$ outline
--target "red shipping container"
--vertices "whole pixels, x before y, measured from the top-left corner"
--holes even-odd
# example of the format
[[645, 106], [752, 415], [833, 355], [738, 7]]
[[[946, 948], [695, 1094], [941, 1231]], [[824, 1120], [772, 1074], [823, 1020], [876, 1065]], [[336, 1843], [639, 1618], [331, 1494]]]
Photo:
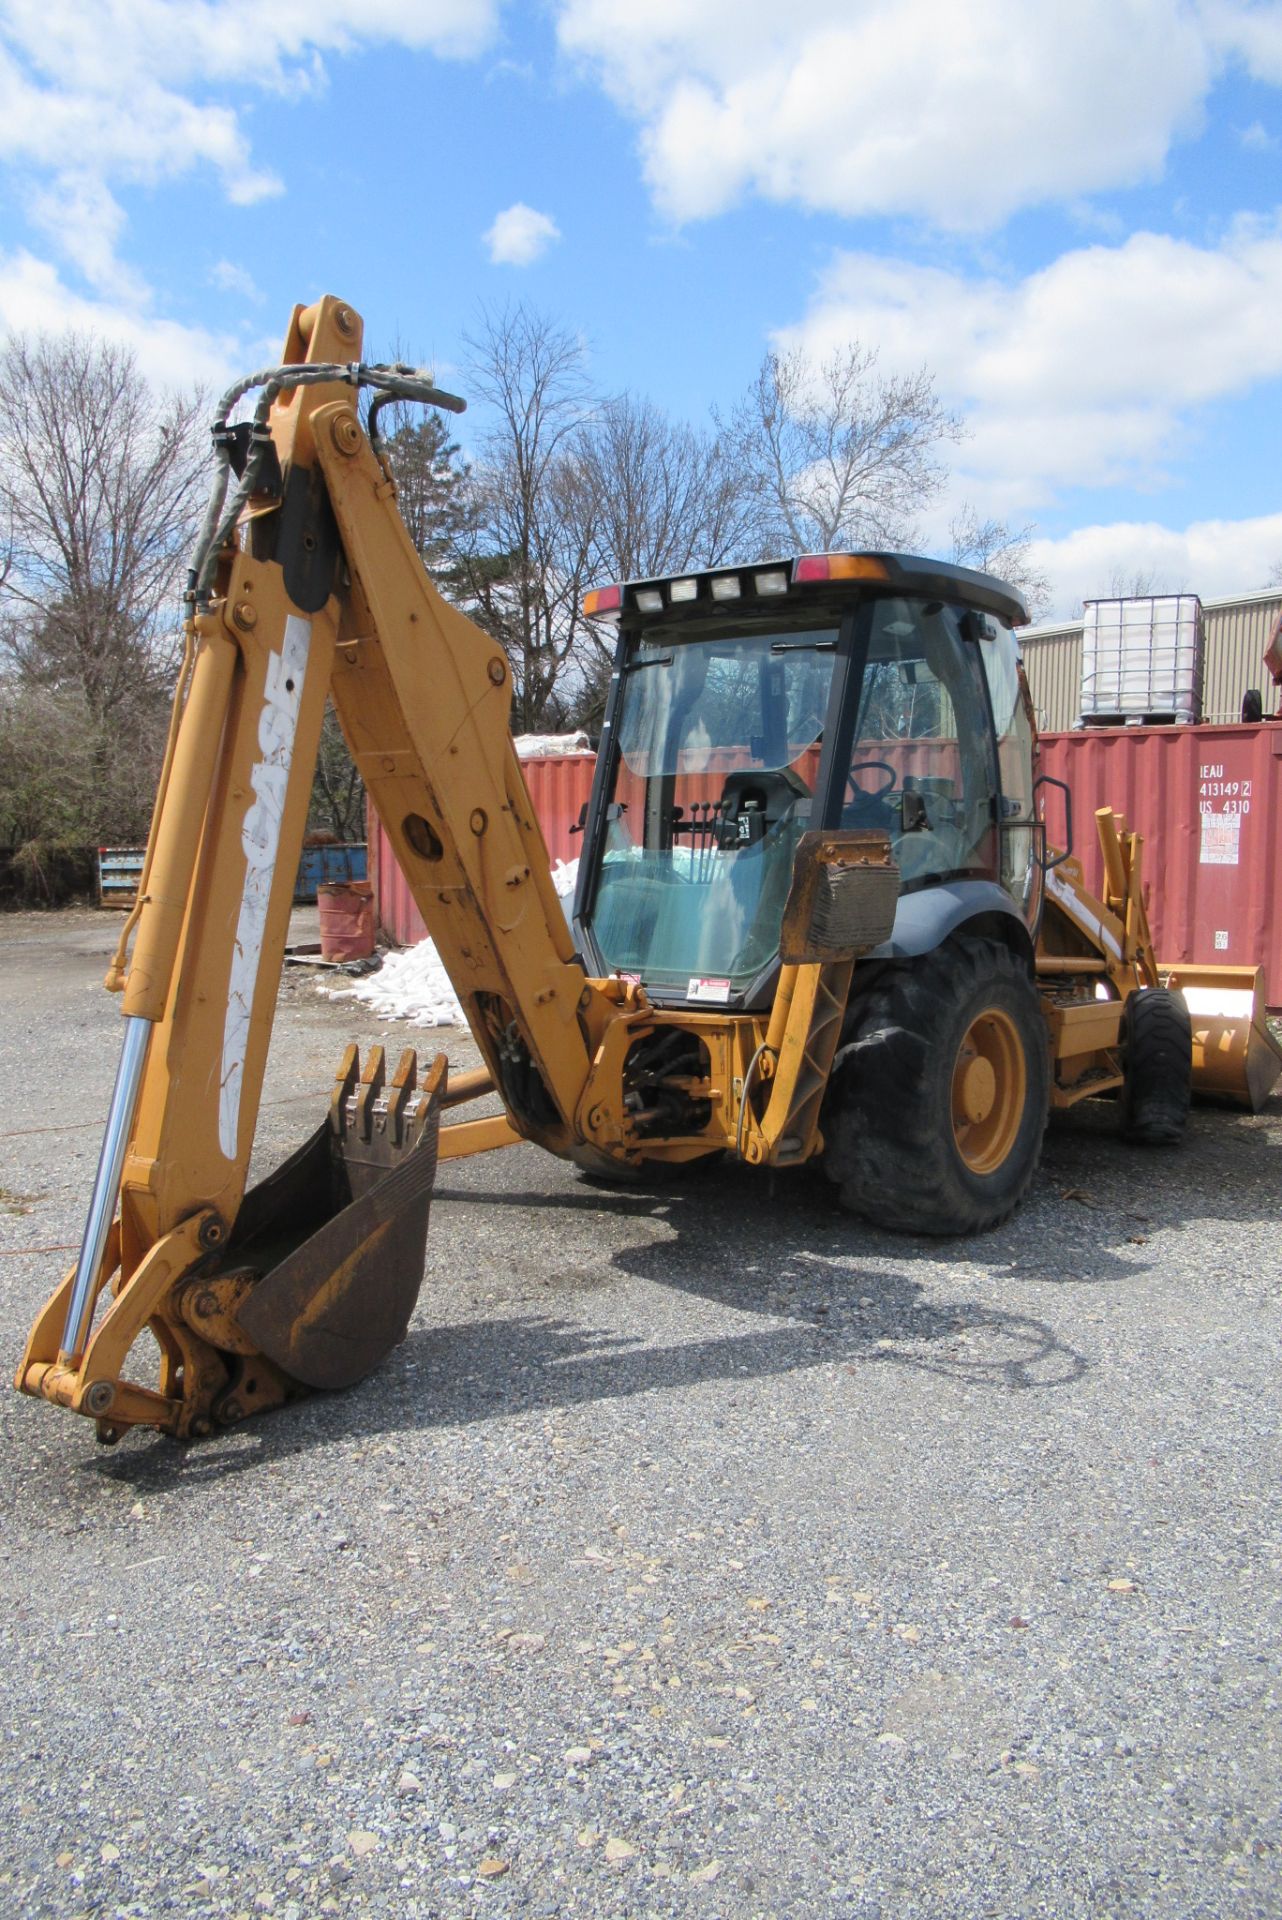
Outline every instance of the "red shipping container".
[[[523, 761], [523, 772], [553, 865], [557, 859], [569, 862], [578, 856], [579, 836], [571, 833], [590, 794], [595, 758], [590, 752]], [[392, 941], [411, 946], [425, 937], [426, 928], [380, 821], [370, 808], [368, 818], [369, 876], [374, 888], [378, 924]]]
[[[1065, 781], [1073, 796], [1075, 850], [1083, 861], [1089, 886], [1099, 892], [1104, 882], [1093, 817], [1095, 807], [1109, 805], [1143, 835], [1149, 913], [1160, 959], [1166, 963], [1264, 965], [1269, 1005], [1282, 1004], [1282, 723], [1254, 725], [1096, 728], [1041, 737], [1041, 770]], [[594, 760], [589, 753], [525, 762], [524, 774], [553, 860], [573, 860], [580, 842], [570, 832], [590, 791]], [[370, 816], [369, 857], [380, 926], [402, 945], [424, 938], [425, 929], [380, 822]], [[1053, 794], [1046, 805], [1053, 832], [1062, 817]]]
[[[1171, 964], [1264, 966], [1268, 1004], [1282, 1004], [1282, 725], [1250, 725], [1093, 728], [1041, 737], [1041, 770], [1067, 782], [1073, 797], [1075, 851], [1083, 861], [1087, 882], [1097, 893], [1104, 885], [1093, 810], [1108, 804], [1144, 837], [1143, 862], [1149, 916], [1160, 961]], [[1053, 794], [1045, 809], [1053, 833], [1062, 816]]]
[[571, 861], [579, 856], [580, 836], [570, 830], [576, 826], [583, 806], [589, 798], [595, 766], [595, 754], [586, 752], [523, 761], [522, 768], [533, 805], [547, 843], [551, 861]]

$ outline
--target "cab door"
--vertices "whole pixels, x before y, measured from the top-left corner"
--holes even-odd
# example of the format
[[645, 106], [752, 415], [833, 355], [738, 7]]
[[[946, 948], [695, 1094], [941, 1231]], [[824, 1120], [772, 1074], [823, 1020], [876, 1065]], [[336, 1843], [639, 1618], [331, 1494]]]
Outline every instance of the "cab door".
[[1037, 811], [1036, 755], [1037, 744], [1031, 699], [1012, 629], [991, 618], [992, 637], [978, 641], [977, 650], [988, 684], [999, 767], [1000, 882], [1019, 908], [1034, 939], [1040, 926], [1044, 892], [1043, 827]]
[[1002, 837], [998, 831], [998, 764], [979, 644], [968, 635], [966, 610], [929, 602], [883, 597], [870, 605], [867, 651], [841, 816], [843, 826], [879, 828], [889, 833], [904, 892], [950, 878], [1002, 879]]

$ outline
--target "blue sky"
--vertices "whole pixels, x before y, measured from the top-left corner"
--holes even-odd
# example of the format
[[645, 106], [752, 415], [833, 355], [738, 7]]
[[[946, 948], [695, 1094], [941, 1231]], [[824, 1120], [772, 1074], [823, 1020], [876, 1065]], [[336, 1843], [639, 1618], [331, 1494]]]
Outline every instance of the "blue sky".
[[787, 9], [761, 0], [553, 0], [541, 8], [478, 0], [256, 0], [0, 0], [0, 330], [76, 325], [129, 341], [155, 379], [216, 381], [276, 352], [292, 302], [334, 290], [362, 309], [374, 352], [398, 346], [462, 385], [463, 337], [484, 305], [522, 298], [582, 334], [599, 387], [641, 391], [691, 420], [734, 403], [771, 343], [824, 352], [856, 337], [891, 371], [927, 365], [967, 426], [944, 496], [922, 520], [922, 544], [939, 547], [959, 506], [1037, 528], [1037, 554], [1064, 612], [1120, 574], [1215, 596], [1264, 586], [1282, 548], [1282, 5], [1239, 0], [970, 0], [795, 0]]

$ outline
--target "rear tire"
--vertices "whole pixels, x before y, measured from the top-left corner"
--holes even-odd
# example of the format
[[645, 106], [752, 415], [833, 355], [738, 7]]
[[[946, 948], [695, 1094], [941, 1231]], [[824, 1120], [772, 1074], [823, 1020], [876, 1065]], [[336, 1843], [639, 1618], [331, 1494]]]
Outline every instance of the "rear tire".
[[1163, 989], [1150, 989], [1131, 993], [1124, 1008], [1122, 1033], [1124, 1082], [1121, 1097], [1121, 1124], [1124, 1138], [1141, 1145], [1164, 1146], [1180, 1143], [1190, 1108], [1192, 1077], [1192, 1033], [1188, 1009], [1181, 994]]
[[1014, 1209], [1028, 1188], [1039, 1162], [1049, 1103], [1049, 1046], [1039, 996], [1026, 966], [1004, 943], [955, 935], [922, 960], [884, 973], [867, 994], [855, 1036], [837, 1055], [825, 1111], [825, 1170], [839, 1188], [842, 1206], [892, 1230], [944, 1235], [973, 1233], [996, 1225]]

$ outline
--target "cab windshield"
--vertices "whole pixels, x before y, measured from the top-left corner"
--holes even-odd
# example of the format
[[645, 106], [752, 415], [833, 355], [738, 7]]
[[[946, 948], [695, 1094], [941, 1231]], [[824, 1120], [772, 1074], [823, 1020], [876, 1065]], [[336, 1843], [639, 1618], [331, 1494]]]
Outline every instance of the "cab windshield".
[[690, 641], [661, 636], [642, 640], [624, 672], [605, 844], [589, 923], [607, 966], [697, 1001], [723, 1001], [746, 986], [775, 956], [797, 839], [807, 826], [833, 672], [838, 630], [827, 628]]

